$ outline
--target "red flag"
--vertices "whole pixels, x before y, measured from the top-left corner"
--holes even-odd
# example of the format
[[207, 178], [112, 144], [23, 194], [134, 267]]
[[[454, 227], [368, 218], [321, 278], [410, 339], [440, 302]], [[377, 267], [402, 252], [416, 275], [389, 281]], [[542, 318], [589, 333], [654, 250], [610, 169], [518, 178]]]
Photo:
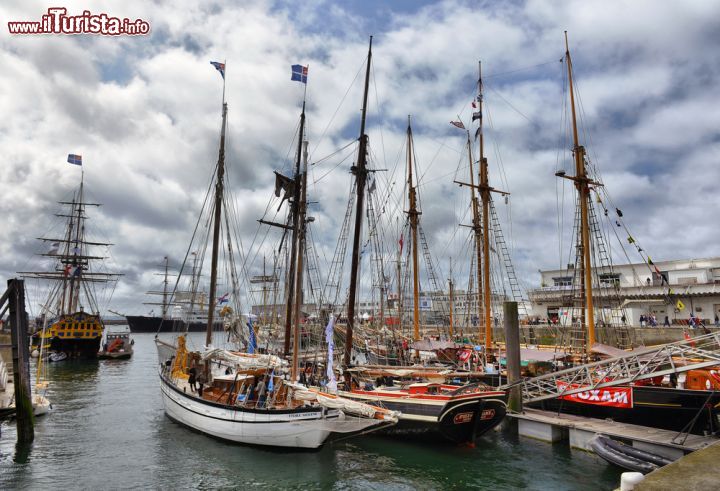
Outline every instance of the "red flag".
[[400, 253], [402, 253], [403, 247], [403, 237], [401, 234], [399, 241]]
[[476, 101], [472, 101], [471, 104], [473, 108], [477, 108], [477, 106], [475, 102]]

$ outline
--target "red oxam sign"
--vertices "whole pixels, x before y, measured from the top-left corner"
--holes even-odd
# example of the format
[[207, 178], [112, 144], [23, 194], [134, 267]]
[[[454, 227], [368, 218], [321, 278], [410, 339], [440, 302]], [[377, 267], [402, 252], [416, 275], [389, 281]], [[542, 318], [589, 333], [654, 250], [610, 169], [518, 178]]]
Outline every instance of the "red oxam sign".
[[[585, 391], [559, 397], [559, 399], [581, 403], [624, 408], [633, 408], [633, 396], [632, 387], [605, 387], [607, 388], [591, 389]], [[572, 389], [581, 387], [577, 385], [570, 385], [564, 382], [557, 381], [557, 388], [564, 389], [568, 387]]]

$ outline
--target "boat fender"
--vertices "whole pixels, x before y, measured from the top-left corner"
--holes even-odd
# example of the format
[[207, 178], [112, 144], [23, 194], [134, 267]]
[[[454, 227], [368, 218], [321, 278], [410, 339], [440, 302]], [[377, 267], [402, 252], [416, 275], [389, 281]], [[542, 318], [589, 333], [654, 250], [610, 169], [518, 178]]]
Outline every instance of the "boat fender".
[[644, 475], [639, 472], [624, 472], [621, 474], [620, 491], [633, 491], [635, 488], [635, 486], [644, 480]]

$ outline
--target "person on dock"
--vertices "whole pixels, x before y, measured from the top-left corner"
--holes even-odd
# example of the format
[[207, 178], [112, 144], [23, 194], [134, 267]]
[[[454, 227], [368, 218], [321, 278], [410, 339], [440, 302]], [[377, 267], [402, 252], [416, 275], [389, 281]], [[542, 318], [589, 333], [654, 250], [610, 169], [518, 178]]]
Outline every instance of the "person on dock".
[[664, 321], [664, 327], [670, 327], [670, 325], [671, 325], [669, 320], [669, 316], [666, 315]]

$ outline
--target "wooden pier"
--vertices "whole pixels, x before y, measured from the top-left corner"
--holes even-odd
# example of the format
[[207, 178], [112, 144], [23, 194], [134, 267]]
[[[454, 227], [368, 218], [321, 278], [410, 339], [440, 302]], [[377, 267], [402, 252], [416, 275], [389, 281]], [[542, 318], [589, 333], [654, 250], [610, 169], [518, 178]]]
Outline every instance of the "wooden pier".
[[526, 409], [520, 413], [509, 413], [508, 417], [515, 419], [518, 424], [518, 431], [521, 436], [526, 436], [552, 443], [568, 440], [570, 447], [590, 451], [589, 442], [596, 434], [602, 434], [631, 444], [635, 448], [664, 456], [670, 459], [676, 459], [696, 450], [706, 447], [720, 441], [720, 438], [712, 436], [688, 435], [674, 431], [585, 417], [535, 409]]

